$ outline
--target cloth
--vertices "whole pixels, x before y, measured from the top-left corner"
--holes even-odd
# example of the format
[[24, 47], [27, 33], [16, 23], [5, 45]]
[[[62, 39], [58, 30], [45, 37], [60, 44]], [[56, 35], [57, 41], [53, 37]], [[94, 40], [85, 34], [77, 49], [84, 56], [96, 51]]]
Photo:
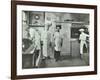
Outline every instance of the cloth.
[[37, 64], [37, 60], [39, 56], [39, 50], [36, 50], [34, 56], [33, 57], [34, 61], [33, 59], [34, 63], [34, 66], [39, 66]]
[[41, 37], [39, 34], [39, 32], [32, 28], [31, 27], [29, 31], [30, 33], [30, 38], [34, 44], [34, 47], [38, 50], [42, 49], [41, 48], [41, 43], [40, 45]]
[[41, 49], [41, 43], [40, 45], [41, 38], [38, 32], [35, 32], [35, 38], [34, 38], [36, 49], [39, 50]]
[[61, 51], [62, 38], [62, 37], [60, 33], [61, 32], [55, 32], [54, 35], [55, 49], [57, 51]]
[[88, 36], [89, 38], [89, 35], [83, 32], [80, 34], [79, 40], [81, 40], [85, 41]]
[[84, 44], [87, 49], [87, 45], [86, 41], [82, 41], [81, 39], [80, 46], [80, 54], [83, 54], [83, 50], [84, 46]]
[[79, 39], [80, 41], [80, 54], [83, 54], [83, 50], [84, 46], [84, 44], [87, 49], [87, 45], [86, 40], [88, 36], [89, 38], [89, 35], [84, 33], [83, 31], [80, 35]]
[[60, 58], [60, 51], [56, 51], [55, 49], [54, 53], [54, 57], [57, 62]]
[[42, 35], [43, 45], [43, 55], [44, 57], [48, 57], [49, 55], [50, 42], [50, 33], [47, 31], [45, 29]]
[[36, 31], [34, 28], [30, 28], [29, 33], [30, 31], [30, 39], [32, 40], [33, 44], [31, 45], [35, 45], [31, 47], [33, 47], [32, 51], [34, 51], [33, 54], [33, 60], [32, 65], [33, 63], [34, 67], [37, 67], [38, 65], [38, 61], [39, 63], [40, 57], [38, 57], [42, 54], [40, 53], [41, 49], [41, 45], [40, 40], [41, 42], [41, 37], [37, 29]]
[[[33, 40], [33, 39], [35, 36], [34, 37], [35, 33], [35, 29], [31, 28], [29, 29], [30, 39], [31, 40]], [[35, 41], [33, 41], [33, 42], [34, 42]]]

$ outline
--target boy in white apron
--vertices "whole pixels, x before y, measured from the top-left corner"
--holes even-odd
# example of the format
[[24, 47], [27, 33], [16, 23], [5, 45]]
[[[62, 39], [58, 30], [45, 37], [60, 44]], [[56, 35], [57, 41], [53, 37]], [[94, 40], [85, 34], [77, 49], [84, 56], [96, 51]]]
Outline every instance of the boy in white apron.
[[79, 30], [81, 33], [79, 37], [80, 43], [80, 58], [82, 58], [83, 52], [83, 48], [85, 44], [86, 49], [87, 47], [88, 49], [86, 41], [87, 37], [89, 37], [89, 35], [85, 33], [84, 34], [84, 29], [81, 29]]

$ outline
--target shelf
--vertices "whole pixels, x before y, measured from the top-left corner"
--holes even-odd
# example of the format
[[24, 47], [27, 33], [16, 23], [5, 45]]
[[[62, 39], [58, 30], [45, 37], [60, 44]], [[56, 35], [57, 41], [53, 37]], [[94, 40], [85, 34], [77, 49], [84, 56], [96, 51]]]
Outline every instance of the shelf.
[[29, 24], [30, 27], [44, 27], [46, 25], [44, 25], [38, 24], [40, 25], [34, 24]]

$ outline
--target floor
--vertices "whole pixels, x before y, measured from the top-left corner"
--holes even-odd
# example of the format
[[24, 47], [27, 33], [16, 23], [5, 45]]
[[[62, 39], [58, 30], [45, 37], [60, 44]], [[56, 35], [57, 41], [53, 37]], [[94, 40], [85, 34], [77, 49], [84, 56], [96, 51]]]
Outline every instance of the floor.
[[[55, 61], [54, 57], [52, 55], [50, 59], [42, 60], [41, 59], [41, 63], [39, 67], [40, 68], [46, 68], [59, 67], [66, 67], [79, 66], [88, 66], [89, 64], [89, 58], [87, 53], [84, 53], [82, 60], [79, 56], [74, 57], [76, 56], [71, 56], [65, 55], [61, 56], [59, 61]], [[26, 69], [31, 68], [33, 68], [32, 65], [31, 61], [32, 63], [32, 55], [23, 55], [23, 69], [28, 68]]]
[[[84, 59], [84, 55], [82, 60], [80, 57], [64, 56], [61, 56], [61, 59], [59, 61], [55, 61], [55, 59], [54, 58], [48, 59], [47, 59], [43, 61], [42, 62], [40, 66], [40, 68], [44, 68], [57, 67], [63, 67], [76, 66], [85, 66], [89, 65], [89, 62], [86, 61], [88, 60], [84, 60]], [[85, 58], [86, 59], [86, 57]]]

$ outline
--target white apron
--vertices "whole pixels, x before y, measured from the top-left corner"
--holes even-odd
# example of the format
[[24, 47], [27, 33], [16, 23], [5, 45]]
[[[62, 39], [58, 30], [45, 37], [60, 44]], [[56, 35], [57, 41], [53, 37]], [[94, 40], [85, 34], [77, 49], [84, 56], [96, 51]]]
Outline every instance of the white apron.
[[61, 40], [62, 38], [60, 32], [55, 32], [54, 36], [55, 46], [55, 50], [57, 51], [61, 51]]
[[86, 38], [90, 36], [84, 33], [81, 33], [79, 38], [80, 42], [80, 54], [83, 54], [83, 50], [84, 44], [87, 49], [87, 47]]

